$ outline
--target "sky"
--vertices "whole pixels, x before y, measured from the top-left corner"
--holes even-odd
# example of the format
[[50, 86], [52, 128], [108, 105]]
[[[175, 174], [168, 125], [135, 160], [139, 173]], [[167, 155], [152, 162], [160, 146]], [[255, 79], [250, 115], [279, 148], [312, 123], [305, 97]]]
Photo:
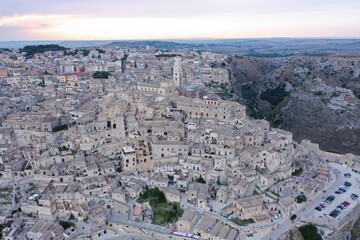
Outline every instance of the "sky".
[[23, 40], [105, 40], [150, 39], [175, 39], [266, 38], [277, 37], [360, 38], [360, 0], [0, 0], [0, 41]]

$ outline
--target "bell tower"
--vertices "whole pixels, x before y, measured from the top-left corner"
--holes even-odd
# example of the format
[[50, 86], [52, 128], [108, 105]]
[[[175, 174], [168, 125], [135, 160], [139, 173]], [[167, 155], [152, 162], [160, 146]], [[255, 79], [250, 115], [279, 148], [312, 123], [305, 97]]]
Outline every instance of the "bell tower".
[[173, 68], [173, 82], [176, 87], [178, 87], [182, 85], [182, 70], [181, 57], [175, 57], [175, 60]]

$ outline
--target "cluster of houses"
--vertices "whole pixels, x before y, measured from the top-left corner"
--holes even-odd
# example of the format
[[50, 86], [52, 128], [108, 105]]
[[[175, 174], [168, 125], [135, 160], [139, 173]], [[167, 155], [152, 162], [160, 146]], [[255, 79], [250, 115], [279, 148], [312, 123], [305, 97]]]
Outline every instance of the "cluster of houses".
[[[330, 176], [329, 171], [320, 161], [313, 161], [314, 166], [303, 166], [306, 172], [318, 172], [316, 176], [303, 176], [296, 180], [291, 174], [299, 167], [294, 156], [297, 154], [291, 133], [270, 127], [268, 121], [248, 118], [245, 107], [237, 102], [222, 100], [203, 85], [211, 81], [228, 84], [229, 78], [227, 68], [217, 66], [225, 61], [226, 55], [205, 52], [179, 51], [174, 53], [183, 56], [174, 58], [159, 54], [154, 50], [129, 50], [127, 63], [122, 62], [124, 51], [108, 48], [102, 53], [93, 49], [89, 55], [68, 56], [61, 52], [46, 52], [28, 60], [15, 50], [0, 60], [0, 81], [16, 89], [18, 94], [5, 99], [0, 114], [0, 182], [10, 187], [19, 200], [8, 204], [14, 210], [21, 209], [16, 216], [24, 221], [20, 225], [15, 221], [6, 228], [3, 235], [13, 239], [25, 232], [28, 239], [55, 239], [68, 239], [86, 235], [99, 234], [112, 224], [124, 224], [131, 220], [151, 224], [154, 212], [149, 203], [139, 203], [135, 200], [145, 188], [159, 187], [169, 202], [179, 202], [184, 211], [183, 215], [170, 225], [175, 231], [193, 234], [204, 239], [238, 239], [241, 234], [238, 226], [231, 219], [252, 219], [254, 223], [272, 222], [272, 214], [279, 213], [287, 217], [298, 208], [296, 198], [301, 192], [309, 197], [326, 186]], [[73, 226], [65, 231], [59, 225], [60, 220], [90, 225], [90, 230]], [[96, 71], [105, 71], [111, 74], [107, 79], [94, 79], [91, 74]], [[5, 217], [11, 213], [4, 210], [1, 215]], [[29, 182], [36, 188], [29, 191]], [[12, 187], [17, 180], [18, 186]]]

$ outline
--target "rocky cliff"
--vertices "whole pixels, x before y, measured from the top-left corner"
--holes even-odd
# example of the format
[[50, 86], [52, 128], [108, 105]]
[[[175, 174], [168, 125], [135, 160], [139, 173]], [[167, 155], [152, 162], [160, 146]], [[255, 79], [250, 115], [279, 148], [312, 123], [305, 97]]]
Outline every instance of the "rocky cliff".
[[270, 121], [272, 125], [292, 132], [296, 140], [300, 141], [305, 138], [317, 143], [324, 150], [343, 153], [350, 152], [360, 155], [360, 58], [353, 57], [293, 57], [271, 58], [241, 57], [233, 57], [228, 60], [232, 77], [232, 87], [240, 102], [248, 106], [250, 116], [257, 118], [264, 118]]

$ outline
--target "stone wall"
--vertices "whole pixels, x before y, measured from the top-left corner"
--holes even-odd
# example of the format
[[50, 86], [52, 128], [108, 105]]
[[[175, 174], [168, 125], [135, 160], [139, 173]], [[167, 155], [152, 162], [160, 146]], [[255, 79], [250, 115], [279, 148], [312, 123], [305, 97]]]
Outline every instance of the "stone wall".
[[330, 152], [328, 152], [320, 150], [319, 145], [311, 142], [308, 140], [303, 140], [302, 142], [301, 140], [301, 145], [305, 147], [307, 150], [312, 151], [324, 160], [329, 160], [330, 162], [334, 162], [342, 164], [346, 164], [351, 166], [353, 162], [356, 158], [356, 155], [348, 153], [349, 154], [341, 154]]

